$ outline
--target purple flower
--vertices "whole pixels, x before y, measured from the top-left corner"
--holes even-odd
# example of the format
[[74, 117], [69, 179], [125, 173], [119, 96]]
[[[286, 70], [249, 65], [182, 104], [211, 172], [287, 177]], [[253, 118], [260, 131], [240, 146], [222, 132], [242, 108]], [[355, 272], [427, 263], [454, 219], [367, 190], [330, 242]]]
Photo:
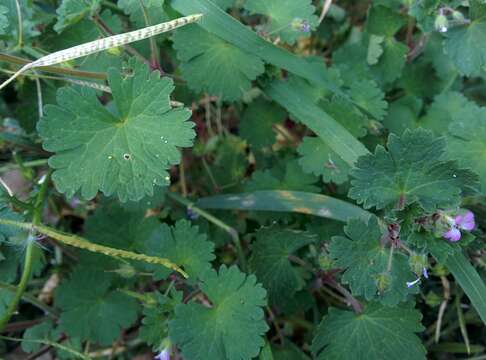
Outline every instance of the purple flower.
[[[420, 280], [421, 280], [419, 276], [416, 280], [412, 281], [406, 282], [407, 288], [410, 288], [417, 284]], [[429, 275], [426, 267], [424, 267], [422, 271], [424, 278], [428, 279], [429, 277]]]
[[466, 231], [470, 231], [474, 229], [475, 227], [475, 223], [474, 214], [470, 211], [469, 210], [463, 215], [457, 215], [455, 218], [455, 222], [457, 226], [461, 229]]
[[420, 278], [418, 278], [415, 280], [410, 282], [406, 282], [407, 288], [411, 288], [412, 287], [420, 281]]
[[157, 356], [155, 356], [154, 360], [170, 360], [170, 352], [169, 348], [165, 348], [164, 350], [160, 352]]
[[467, 210], [463, 215], [457, 215], [453, 220], [452, 218], [450, 222], [451, 227], [448, 231], [443, 234], [443, 237], [447, 239], [452, 242], [460, 241], [461, 235], [461, 230], [467, 231], [471, 231], [475, 228], [475, 224], [474, 215], [471, 211]]
[[301, 31], [307, 33], [309, 33], [311, 30], [310, 24], [306, 21], [302, 21], [301, 27]]
[[429, 274], [428, 273], [427, 268], [424, 267], [423, 269], [423, 273], [422, 271], [424, 278], [428, 279], [429, 278]]

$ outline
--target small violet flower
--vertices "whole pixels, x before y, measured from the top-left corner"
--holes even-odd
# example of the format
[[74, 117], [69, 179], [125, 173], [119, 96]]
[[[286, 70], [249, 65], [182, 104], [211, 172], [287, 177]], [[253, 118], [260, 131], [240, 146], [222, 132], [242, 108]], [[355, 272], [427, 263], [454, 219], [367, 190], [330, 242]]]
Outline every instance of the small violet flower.
[[305, 33], [309, 33], [311, 30], [310, 24], [306, 21], [302, 21], [301, 27], [301, 31]]
[[[417, 284], [421, 279], [419, 276], [416, 280], [408, 282], [406, 282], [407, 288], [410, 288]], [[423, 276], [427, 279], [429, 278], [429, 274], [428, 273], [427, 268], [424, 267], [422, 271]]]
[[461, 230], [468, 231], [474, 230], [475, 226], [474, 214], [468, 210], [462, 215], [458, 215], [453, 218], [454, 219], [450, 218], [449, 222], [452, 227], [446, 232], [443, 235], [444, 238], [450, 240], [448, 241], [454, 242], [459, 241], [461, 237]]
[[154, 360], [170, 360], [170, 352], [169, 348], [166, 348], [160, 352], [157, 356], [155, 356]]

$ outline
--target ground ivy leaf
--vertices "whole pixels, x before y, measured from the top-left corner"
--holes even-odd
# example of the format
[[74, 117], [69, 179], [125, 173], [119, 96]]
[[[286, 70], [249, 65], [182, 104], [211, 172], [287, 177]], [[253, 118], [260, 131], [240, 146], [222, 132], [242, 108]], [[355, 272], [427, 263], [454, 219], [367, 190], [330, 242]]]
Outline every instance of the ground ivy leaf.
[[257, 356], [264, 343], [263, 335], [269, 329], [264, 320], [264, 313], [262, 307], [266, 305], [266, 292], [261, 285], [256, 283], [256, 278], [253, 274], [248, 276], [241, 272], [234, 266], [229, 268], [222, 266], [218, 273], [213, 270], [207, 272], [202, 279], [201, 290], [207, 295], [213, 306], [208, 308], [194, 302], [178, 305], [175, 311], [175, 318], [169, 322], [169, 333], [171, 338], [181, 350], [183, 357], [188, 360], [199, 359], [226, 360], [248, 360]]
[[104, 345], [112, 344], [119, 336], [122, 329], [130, 326], [137, 320], [138, 303], [132, 298], [117, 290], [110, 290], [112, 278], [110, 274], [84, 268], [79, 268], [74, 270], [69, 280], [62, 283], [55, 293], [55, 304], [63, 310], [60, 317], [60, 326], [70, 337], [77, 337]]
[[471, 169], [479, 175], [481, 183], [482, 192], [486, 193], [486, 164], [484, 160], [486, 152], [486, 108], [482, 107], [476, 107], [467, 111], [463, 111], [454, 117], [455, 121], [451, 123], [449, 127], [448, 147], [448, 152], [451, 158], [457, 159], [460, 165]]
[[[163, 223], [145, 242], [145, 252], [150, 255], [168, 258], [171, 261], [183, 267], [188, 274], [190, 278], [196, 278], [210, 269], [210, 262], [215, 258], [214, 251], [214, 244], [207, 240], [206, 234], [200, 233], [197, 226], [192, 226], [190, 222], [186, 220], [179, 220], [172, 228]], [[167, 277], [172, 271], [168, 269], [158, 266], [155, 275], [155, 279], [162, 279]]]
[[264, 72], [264, 64], [260, 58], [244, 51], [195, 25], [189, 25], [177, 30], [173, 38], [174, 42], [174, 47], [177, 51], [177, 57], [181, 61], [180, 68], [183, 76], [190, 88], [197, 92], [206, 92], [211, 95], [220, 96], [225, 100], [230, 101], [240, 99], [251, 87], [251, 81]]
[[385, 116], [387, 107], [387, 103], [384, 99], [384, 93], [377, 85], [373, 80], [355, 80], [350, 86], [349, 94], [355, 103], [368, 112], [374, 117], [378, 120], [382, 120]]
[[169, 183], [168, 167], [179, 162], [180, 156], [178, 148], [191, 146], [194, 138], [193, 123], [187, 121], [191, 113], [186, 108], [170, 109], [169, 96], [174, 87], [171, 78], [161, 78], [157, 71], [152, 72], [143, 64], [131, 60], [125, 69], [112, 68], [108, 69], [108, 81], [113, 94], [115, 109], [111, 111], [97, 100], [95, 89], [73, 86], [62, 88], [58, 91], [57, 98], [58, 105], [45, 105], [45, 116], [38, 124], [38, 131], [43, 140], [44, 150], [57, 153], [49, 159], [49, 165], [54, 168], [53, 179], [58, 190], [71, 198], [79, 189], [83, 198], [92, 199], [100, 189], [107, 196], [116, 193], [121, 201], [132, 200], [139, 200], [146, 195], [153, 195], [154, 185], [165, 185]]
[[[346, 237], [340, 236], [333, 237], [330, 247], [330, 256], [334, 260], [336, 267], [343, 268], [342, 282], [349, 285], [354, 296], [361, 296], [368, 300], [377, 300], [387, 305], [393, 306], [406, 299], [408, 293], [417, 293], [417, 288], [407, 288], [406, 282], [415, 280], [415, 276], [409, 266], [407, 257], [396, 250], [393, 255], [391, 271], [387, 271], [390, 249], [382, 244], [382, 233], [376, 217], [371, 217], [368, 223], [358, 219], [353, 219], [349, 221], [345, 228]], [[383, 289], [379, 289], [379, 282], [381, 277], [385, 278], [386, 284]]]
[[394, 359], [399, 357], [404, 360], [416, 360], [425, 359], [426, 351], [416, 333], [423, 331], [424, 327], [420, 324], [422, 316], [417, 310], [407, 307], [387, 307], [377, 303], [369, 303], [362, 314], [356, 314], [352, 312], [330, 308], [327, 317], [326, 315], [318, 328], [312, 344], [312, 350], [317, 360], [331, 359], [336, 360]]
[[311, 0], [267, 0], [263, 1], [259, 0], [247, 0], [244, 7], [253, 14], [262, 14], [268, 17], [268, 22], [265, 28], [265, 32], [274, 36], [278, 36], [280, 40], [291, 45], [295, 43], [299, 37], [309, 37], [309, 31], [305, 31], [305, 25], [309, 25], [310, 29], [314, 29], [318, 24], [318, 18], [315, 14], [315, 8], [312, 4]]
[[240, 136], [248, 142], [251, 146], [257, 150], [262, 148], [271, 146], [275, 141], [275, 134], [273, 130], [273, 125], [284, 120], [286, 116], [286, 112], [281, 108], [275, 104], [261, 99], [258, 99], [250, 104], [245, 110], [242, 115], [240, 125]]
[[57, 33], [61, 33], [64, 29], [78, 22], [87, 16], [87, 15], [95, 13], [100, 7], [100, 0], [63, 0], [61, 4], [56, 11], [57, 15], [57, 21], [55, 25], [54, 24], [54, 29]]
[[[486, 19], [483, 15], [477, 18], [472, 18], [470, 23], [465, 25], [453, 27], [446, 33], [446, 38], [444, 42], [444, 51], [452, 60], [461, 74], [468, 76], [477, 75], [486, 64], [486, 38], [484, 35], [486, 32]], [[481, 5], [482, 7], [486, 7], [486, 5]]]
[[351, 173], [354, 178], [351, 182], [352, 186], [349, 192], [349, 197], [356, 200], [366, 208], [374, 207], [381, 209], [390, 206], [401, 209], [410, 204], [417, 203], [426, 211], [432, 212], [438, 208], [453, 208], [459, 205], [462, 194], [470, 192], [477, 188], [478, 182], [477, 176], [468, 170], [460, 169], [455, 162], [440, 160], [444, 155], [446, 142], [444, 138], [435, 138], [430, 131], [422, 129], [406, 130], [401, 137], [391, 134], [388, 140], [387, 149], [378, 145], [374, 153], [360, 157]]
[[252, 251], [252, 256], [250, 260], [250, 266], [252, 270], [268, 292], [269, 302], [278, 305], [285, 299], [292, 298], [296, 292], [303, 287], [304, 282], [299, 273], [289, 260], [289, 256], [301, 248], [317, 240], [317, 236], [308, 233], [290, 230], [281, 230], [273, 228], [265, 228], [258, 231], [256, 235], [256, 241], [253, 246]]

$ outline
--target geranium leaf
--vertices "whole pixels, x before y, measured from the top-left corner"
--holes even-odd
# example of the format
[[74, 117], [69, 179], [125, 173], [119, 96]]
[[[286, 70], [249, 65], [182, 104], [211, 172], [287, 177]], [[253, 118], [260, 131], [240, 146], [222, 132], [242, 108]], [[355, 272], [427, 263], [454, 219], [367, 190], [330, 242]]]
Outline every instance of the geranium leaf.
[[208, 308], [194, 302], [178, 305], [175, 311], [175, 318], [169, 322], [169, 333], [171, 338], [181, 350], [183, 357], [189, 359], [240, 360], [249, 360], [257, 356], [264, 343], [263, 334], [269, 329], [264, 320], [264, 315], [262, 307], [266, 304], [266, 291], [257, 283], [254, 275], [248, 276], [241, 272], [234, 266], [229, 268], [222, 266], [218, 273], [213, 270], [206, 273], [202, 279], [201, 290], [206, 294], [212, 305]]
[[362, 314], [357, 314], [347, 311], [330, 308], [329, 312], [319, 326], [312, 344], [312, 350], [318, 360], [332, 359], [339, 360], [390, 359], [399, 357], [405, 360], [416, 360], [425, 359], [425, 350], [416, 333], [424, 330], [420, 322], [422, 317], [417, 310], [406, 307], [391, 308], [375, 303], [369, 303]]
[[258, 279], [268, 291], [269, 301], [274, 304], [282, 305], [282, 299], [293, 296], [297, 291], [301, 289], [304, 283], [296, 268], [295, 269], [288, 257], [301, 248], [317, 240], [317, 236], [307, 233], [288, 230], [282, 230], [271, 228], [265, 228], [258, 231], [256, 235], [257, 239], [252, 248], [253, 253], [249, 263], [251, 267]]
[[176, 31], [174, 38], [174, 47], [177, 51], [177, 57], [181, 61], [180, 68], [183, 76], [192, 90], [199, 92], [206, 92], [212, 95], [220, 96], [226, 100], [236, 100], [242, 97], [244, 93], [251, 88], [251, 81], [264, 72], [264, 66], [262, 60], [258, 57], [248, 53], [195, 25], [189, 25]]
[[168, 166], [179, 163], [180, 155], [178, 148], [191, 146], [195, 134], [192, 129], [193, 123], [187, 121], [191, 113], [185, 109], [171, 109], [169, 96], [173, 89], [172, 79], [161, 78], [158, 72], [150, 72], [146, 66], [131, 60], [124, 69], [112, 68], [108, 69], [108, 82], [112, 90], [115, 106], [111, 108], [104, 107], [96, 97], [96, 91], [90, 88], [68, 87], [59, 89], [57, 97], [58, 105], [45, 105], [45, 117], [38, 123], [38, 131], [43, 140], [43, 149], [57, 153], [49, 159], [49, 165], [55, 169], [53, 179], [59, 191], [71, 198], [78, 190], [84, 198], [92, 199], [100, 189], [107, 196], [116, 194], [121, 201], [142, 199], [146, 195], [152, 195], [155, 185], [169, 185]]
[[458, 206], [463, 193], [474, 192], [478, 186], [478, 179], [476, 175], [468, 170], [459, 168], [455, 162], [442, 160], [445, 153], [446, 142], [444, 138], [435, 138], [429, 130], [417, 129], [412, 131], [406, 130], [401, 137], [390, 134], [387, 145], [387, 149], [378, 145], [374, 154], [366, 155], [359, 158], [355, 168], [351, 173], [354, 178], [351, 182], [352, 186], [348, 195], [366, 208], [374, 207], [381, 209], [390, 206], [401, 209], [410, 204], [417, 203], [426, 211], [433, 211], [438, 208], [452, 208]]
[[396, 250], [392, 257], [391, 267], [388, 271], [388, 265], [390, 253], [390, 248], [382, 243], [382, 232], [375, 217], [371, 217], [368, 223], [360, 219], [351, 219], [345, 228], [346, 237], [338, 236], [332, 238], [330, 249], [330, 255], [338, 268], [344, 268], [342, 282], [349, 285], [353, 295], [363, 297], [368, 300], [375, 300], [387, 305], [393, 306], [406, 299], [408, 293], [417, 293], [417, 287], [407, 288], [406, 281], [414, 281], [415, 277], [410, 268], [407, 257]]

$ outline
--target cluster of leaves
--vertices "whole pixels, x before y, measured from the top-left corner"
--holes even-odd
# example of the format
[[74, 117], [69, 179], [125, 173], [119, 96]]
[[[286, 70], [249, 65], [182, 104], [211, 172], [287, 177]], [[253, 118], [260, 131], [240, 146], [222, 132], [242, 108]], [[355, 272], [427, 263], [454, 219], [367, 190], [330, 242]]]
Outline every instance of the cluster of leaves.
[[[127, 359], [143, 354], [189, 360], [310, 359], [439, 359], [486, 352], [483, 322], [486, 318], [485, 256], [486, 202], [486, 97], [486, 3], [480, 0], [458, 1], [375, 0], [370, 2], [291, 0], [5, 0], [0, 6], [0, 70], [6, 78], [26, 61], [93, 40], [202, 12], [202, 20], [169, 33], [27, 73], [1, 91], [0, 176], [0, 329], [10, 337], [0, 339], [0, 355], [16, 351], [19, 340], [23, 352], [37, 356], [49, 351], [61, 359], [101, 357]], [[443, 236], [454, 229], [461, 239], [453, 244]], [[464, 217], [475, 215], [474, 226], [464, 225]]]

